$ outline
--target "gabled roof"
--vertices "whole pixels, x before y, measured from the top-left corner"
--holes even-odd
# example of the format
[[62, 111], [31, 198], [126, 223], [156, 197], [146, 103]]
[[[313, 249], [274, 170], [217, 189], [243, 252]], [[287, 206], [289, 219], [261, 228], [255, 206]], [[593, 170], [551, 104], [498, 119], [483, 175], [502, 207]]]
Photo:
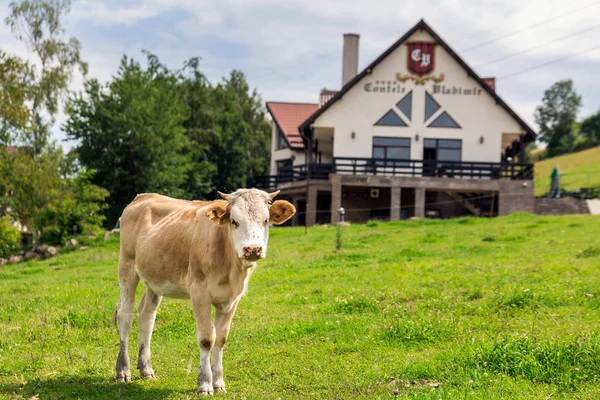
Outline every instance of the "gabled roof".
[[295, 149], [304, 149], [304, 144], [302, 138], [299, 133], [299, 126], [311, 115], [319, 108], [319, 104], [305, 103], [268, 102], [267, 101], [266, 106], [274, 121], [277, 127], [283, 134], [290, 148]]
[[423, 30], [430, 34], [440, 46], [442, 46], [467, 72], [468, 76], [472, 77], [487, 93], [495, 99], [496, 103], [507, 111], [509, 115], [515, 119], [526, 133], [524, 138], [525, 144], [535, 140], [536, 134], [521, 117], [514, 112], [483, 79], [478, 76], [474, 71], [423, 19], [421, 19], [416, 25], [407, 32], [367, 67], [352, 79], [330, 100], [323, 106], [317, 110], [300, 125], [299, 132], [305, 132], [316, 119], [330, 108], [335, 103], [340, 99], [353, 87], [367, 75], [371, 74], [374, 68], [418, 30]]

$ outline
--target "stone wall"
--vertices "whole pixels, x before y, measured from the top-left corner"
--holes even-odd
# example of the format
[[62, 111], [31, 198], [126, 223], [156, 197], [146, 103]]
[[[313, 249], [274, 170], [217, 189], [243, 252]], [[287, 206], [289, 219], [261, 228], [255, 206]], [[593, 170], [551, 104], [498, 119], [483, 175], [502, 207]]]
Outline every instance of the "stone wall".
[[545, 215], [554, 215], [577, 214], [589, 214], [590, 212], [587, 204], [585, 200], [581, 200], [566, 198], [562, 199], [544, 198], [535, 198], [535, 210], [536, 214]]

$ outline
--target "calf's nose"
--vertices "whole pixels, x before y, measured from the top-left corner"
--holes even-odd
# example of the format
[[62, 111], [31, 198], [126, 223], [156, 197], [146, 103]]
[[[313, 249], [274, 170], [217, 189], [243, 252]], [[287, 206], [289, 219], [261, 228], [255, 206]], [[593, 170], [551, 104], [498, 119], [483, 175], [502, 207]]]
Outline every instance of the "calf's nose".
[[262, 246], [256, 245], [248, 245], [250, 246], [245, 246], [243, 249], [244, 255], [245, 257], [254, 256], [260, 256], [262, 252]]

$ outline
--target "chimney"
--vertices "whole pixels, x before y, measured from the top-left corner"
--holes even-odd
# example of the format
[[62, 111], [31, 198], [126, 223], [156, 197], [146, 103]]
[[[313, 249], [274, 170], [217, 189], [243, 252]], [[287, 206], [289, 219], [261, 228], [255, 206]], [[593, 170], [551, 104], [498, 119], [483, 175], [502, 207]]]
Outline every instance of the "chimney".
[[323, 88], [320, 93], [319, 100], [319, 108], [323, 106], [324, 105], [335, 96], [338, 92], [339, 91], [330, 90]]
[[352, 79], [357, 75], [358, 71], [359, 34], [348, 33], [343, 35], [344, 38], [343, 49], [342, 82], [342, 87], [348, 83]]

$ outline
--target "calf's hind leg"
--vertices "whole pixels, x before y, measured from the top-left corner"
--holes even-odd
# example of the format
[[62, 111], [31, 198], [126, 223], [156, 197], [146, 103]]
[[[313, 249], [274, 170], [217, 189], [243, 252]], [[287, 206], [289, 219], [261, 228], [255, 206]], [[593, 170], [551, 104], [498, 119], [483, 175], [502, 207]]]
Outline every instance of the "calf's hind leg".
[[125, 260], [122, 255], [119, 262], [119, 276], [120, 298], [117, 306], [116, 319], [118, 329], [120, 337], [120, 348], [116, 365], [116, 378], [118, 382], [128, 382], [131, 380], [130, 363], [128, 352], [128, 339], [132, 328], [133, 318], [133, 313], [136, 288], [139, 282], [139, 278], [135, 270], [133, 260]]
[[160, 296], [147, 287], [145, 292], [140, 302], [138, 312], [139, 338], [139, 343], [138, 362], [137, 367], [141, 374], [142, 378], [151, 379], [156, 378], [152, 368], [150, 359], [151, 355], [150, 346], [152, 334], [156, 316], [156, 313], [162, 299], [162, 296]]

